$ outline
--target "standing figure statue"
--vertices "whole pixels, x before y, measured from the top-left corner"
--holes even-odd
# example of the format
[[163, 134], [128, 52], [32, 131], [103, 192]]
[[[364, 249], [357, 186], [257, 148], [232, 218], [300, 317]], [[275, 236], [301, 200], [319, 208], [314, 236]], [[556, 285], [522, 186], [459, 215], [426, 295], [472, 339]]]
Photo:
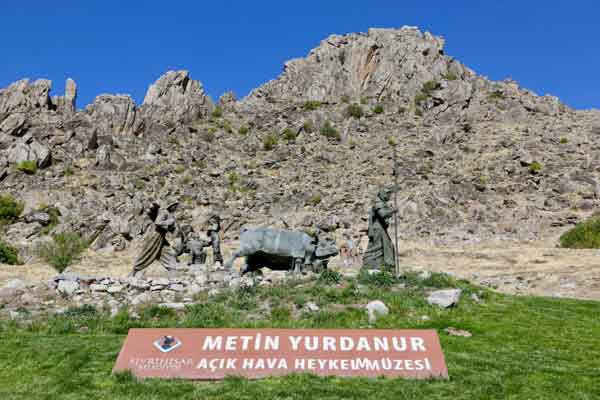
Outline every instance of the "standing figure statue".
[[369, 240], [367, 249], [363, 256], [363, 265], [375, 269], [380, 269], [383, 265], [391, 266], [395, 266], [395, 250], [392, 242], [387, 230], [389, 226], [389, 221], [396, 211], [388, 205], [391, 189], [381, 189], [375, 198], [369, 214], [368, 236]]
[[170, 272], [178, 269], [178, 262], [177, 257], [183, 252], [185, 241], [183, 233], [179, 228], [173, 214], [178, 204], [177, 202], [172, 203], [161, 209], [157, 203], [153, 202], [146, 209], [147, 214], [153, 222], [154, 227], [144, 239], [142, 250], [134, 262], [133, 270], [131, 274], [135, 276], [149, 266], [157, 259], [162, 266]]
[[212, 245], [213, 253], [214, 263], [220, 263], [220, 265], [223, 265], [223, 258], [220, 247], [220, 239], [219, 235], [221, 228], [221, 219], [219, 215], [214, 214], [209, 217], [208, 222], [207, 235], [210, 241], [210, 245]]

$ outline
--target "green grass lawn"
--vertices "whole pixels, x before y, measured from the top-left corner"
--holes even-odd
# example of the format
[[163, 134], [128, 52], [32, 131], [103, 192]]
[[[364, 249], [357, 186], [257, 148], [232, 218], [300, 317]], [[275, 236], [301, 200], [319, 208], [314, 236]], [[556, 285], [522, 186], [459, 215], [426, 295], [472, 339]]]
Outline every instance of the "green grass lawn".
[[[491, 292], [437, 274], [425, 281], [407, 277], [408, 288], [400, 288], [388, 279], [373, 279], [368, 282], [344, 281], [338, 285], [323, 282], [293, 283], [279, 287], [238, 290], [207, 299], [199, 298], [198, 303], [179, 313], [155, 307], [145, 308], [136, 319], [125, 311], [110, 319], [103, 311], [87, 307], [70, 309], [65, 316], [40, 318], [27, 325], [6, 321], [0, 323], [0, 399], [262, 399], [591, 399], [600, 399], [600, 302], [509, 296]], [[112, 375], [111, 370], [129, 327], [242, 327], [369, 328], [366, 312], [353, 306], [375, 299], [383, 300], [390, 308], [390, 315], [379, 318], [373, 328], [438, 328], [450, 375], [450, 380], [414, 381], [398, 379], [344, 379], [299, 375], [253, 381], [230, 377], [222, 382], [197, 382], [174, 380], [137, 380], [128, 374]], [[464, 294], [458, 307], [444, 311], [427, 305], [425, 298], [426, 287], [463, 287]], [[470, 338], [449, 336], [442, 330], [449, 326], [470, 331], [474, 335]], [[309, 300], [321, 305], [321, 311], [314, 313], [302, 311], [302, 307]], [[470, 299], [472, 293], [479, 293], [480, 303]]]

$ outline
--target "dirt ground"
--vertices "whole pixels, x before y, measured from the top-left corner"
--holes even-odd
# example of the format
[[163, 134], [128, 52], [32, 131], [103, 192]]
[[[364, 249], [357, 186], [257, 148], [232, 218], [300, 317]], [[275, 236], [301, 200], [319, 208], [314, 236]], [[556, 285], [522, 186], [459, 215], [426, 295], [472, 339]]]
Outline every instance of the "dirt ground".
[[[521, 243], [511, 242], [502, 242], [463, 246], [445, 247], [436, 247], [423, 243], [401, 243], [400, 262], [403, 268], [436, 272], [445, 272], [508, 293], [600, 300], [600, 250], [574, 250], [555, 248], [556, 239], [550, 239], [545, 241]], [[133, 248], [128, 251], [114, 253], [88, 251], [79, 263], [70, 268], [68, 272], [75, 272], [85, 275], [122, 277], [127, 275], [131, 268], [137, 249]], [[33, 284], [45, 282], [57, 274], [52, 268], [41, 263], [20, 266], [0, 265], [0, 286], [12, 279], [19, 279]], [[166, 276], [165, 272], [157, 265], [152, 265], [147, 272], [147, 276]], [[223, 250], [226, 259], [236, 243], [224, 243]], [[338, 258], [331, 261], [332, 268], [342, 267], [342, 261]]]

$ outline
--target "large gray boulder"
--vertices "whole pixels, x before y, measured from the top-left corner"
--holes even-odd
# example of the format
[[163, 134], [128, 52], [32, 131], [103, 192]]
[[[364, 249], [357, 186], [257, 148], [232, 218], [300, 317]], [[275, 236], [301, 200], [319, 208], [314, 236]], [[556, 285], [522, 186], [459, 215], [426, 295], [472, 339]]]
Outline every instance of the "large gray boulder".
[[56, 108], [57, 111], [63, 114], [70, 115], [75, 114], [76, 109], [77, 86], [75, 81], [70, 78], [68, 78], [65, 85], [65, 92], [64, 96], [53, 97], [52, 100], [53, 104]]
[[444, 290], [440, 290], [433, 292], [428, 296], [427, 301], [430, 305], [434, 305], [438, 306], [442, 308], [448, 308], [457, 304], [460, 299], [463, 290], [457, 289], [446, 289]]
[[213, 103], [204, 91], [202, 84], [198, 81], [190, 78], [188, 71], [169, 71], [150, 86], [146, 94], [143, 104], [140, 108], [140, 112], [149, 125], [156, 123], [163, 125], [171, 125], [177, 123], [188, 123], [200, 118], [207, 116], [211, 113], [214, 107]]
[[29, 136], [27, 136], [12, 145], [8, 150], [8, 162], [15, 165], [25, 161], [36, 161], [37, 167], [42, 168], [49, 166], [51, 161], [51, 152], [49, 148]]

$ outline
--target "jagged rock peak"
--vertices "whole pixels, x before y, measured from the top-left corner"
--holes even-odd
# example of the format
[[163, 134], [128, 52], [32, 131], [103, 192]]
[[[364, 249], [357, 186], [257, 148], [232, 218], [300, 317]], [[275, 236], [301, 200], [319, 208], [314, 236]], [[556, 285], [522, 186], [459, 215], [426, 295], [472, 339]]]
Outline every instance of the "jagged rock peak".
[[[190, 78], [188, 71], [182, 70], [180, 71], [170, 71], [163, 75], [153, 84], [149, 88], [147, 92], [142, 106], [146, 114], [151, 114], [151, 119], [155, 122], [188, 122], [207, 115], [211, 112], [214, 106], [211, 100], [204, 91], [202, 84], [198, 81]], [[162, 115], [165, 110], [168, 111], [167, 115]]]
[[13, 112], [25, 112], [36, 109], [50, 109], [52, 105], [49, 95], [52, 84], [50, 80], [44, 79], [39, 79], [33, 82], [28, 79], [24, 79], [16, 82], [4, 89], [0, 90], [0, 121]]

